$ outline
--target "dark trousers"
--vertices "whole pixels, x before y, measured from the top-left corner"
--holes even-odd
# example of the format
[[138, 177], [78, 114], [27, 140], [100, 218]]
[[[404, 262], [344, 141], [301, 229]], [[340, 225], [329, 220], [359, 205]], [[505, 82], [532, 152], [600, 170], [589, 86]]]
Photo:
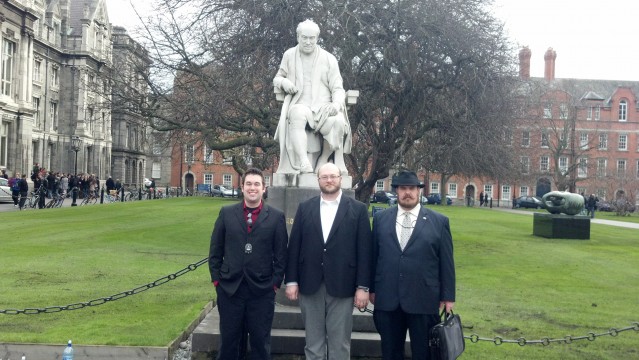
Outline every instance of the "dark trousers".
[[274, 313], [274, 304], [275, 292], [271, 290], [263, 294], [256, 295], [251, 292], [247, 284], [243, 282], [233, 296], [229, 296], [220, 286], [216, 287], [218, 309], [220, 316], [220, 344], [217, 360], [233, 360], [240, 359], [244, 334], [248, 332], [251, 349], [249, 359], [258, 359], [267, 360], [271, 359], [271, 331]]
[[14, 203], [14, 205], [18, 205], [20, 197], [20, 192], [18, 191], [13, 191], [12, 189], [12, 199]]
[[27, 200], [28, 192], [20, 192], [19, 207], [21, 209], [23, 208], [26, 201]]
[[431, 358], [428, 343], [430, 338], [429, 333], [431, 328], [441, 321], [437, 314], [411, 314], [404, 312], [400, 307], [393, 311], [388, 311], [374, 310], [374, 323], [381, 337], [382, 355], [384, 360], [404, 360], [404, 349], [407, 329], [410, 335], [412, 358], [414, 360], [430, 360]]

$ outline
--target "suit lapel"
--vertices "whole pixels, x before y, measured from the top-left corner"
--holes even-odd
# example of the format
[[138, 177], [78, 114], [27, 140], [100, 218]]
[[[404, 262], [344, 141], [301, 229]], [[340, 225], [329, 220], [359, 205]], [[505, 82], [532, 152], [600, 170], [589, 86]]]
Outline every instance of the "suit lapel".
[[238, 222], [239, 226], [239, 227], [243, 232], [247, 232], [247, 230], [246, 221], [244, 217], [243, 202], [240, 202], [234, 206], [233, 211], [234, 217], [237, 222]]
[[258, 217], [254, 223], [251, 231], [255, 231], [262, 223], [266, 221], [269, 215], [269, 207], [265, 204], [264, 204], [261, 211], [260, 212]]
[[347, 214], [350, 207], [349, 199], [345, 196], [343, 194], [336, 213], [336, 215], [327, 239], [327, 244], [332, 239], [334, 235], [341, 223], [345, 218]]
[[415, 226], [407, 243], [405, 249], [409, 247], [414, 240], [416, 237], [417, 239], [418, 234], [427, 229], [428, 219], [427, 212], [425, 208], [421, 207], [418, 217], [416, 221]]

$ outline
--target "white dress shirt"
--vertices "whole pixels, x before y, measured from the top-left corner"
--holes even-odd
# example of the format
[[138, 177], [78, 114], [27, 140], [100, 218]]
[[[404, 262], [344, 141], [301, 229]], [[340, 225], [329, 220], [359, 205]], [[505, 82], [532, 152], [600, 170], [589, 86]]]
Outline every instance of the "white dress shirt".
[[396, 221], [396, 232], [398, 240], [401, 240], [402, 224], [403, 223], [405, 214], [408, 213], [411, 219], [412, 226], [410, 230], [412, 235], [412, 230], [413, 230], [419, 215], [421, 208], [419, 204], [409, 211], [405, 211], [400, 207], [398, 205], [398, 209]]
[[323, 198], [323, 196], [320, 196], [320, 208], [321, 224], [323, 235], [324, 242], [326, 243], [335, 218], [342, 195], [341, 189], [336, 199], [332, 201], [328, 200], [328, 201]]

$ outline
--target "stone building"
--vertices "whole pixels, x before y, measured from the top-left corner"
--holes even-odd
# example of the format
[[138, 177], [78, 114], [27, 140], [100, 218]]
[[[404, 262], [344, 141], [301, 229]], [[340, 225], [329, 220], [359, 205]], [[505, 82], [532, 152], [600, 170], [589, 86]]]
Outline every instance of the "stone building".
[[[144, 172], [144, 130], [139, 127], [140, 121], [121, 116], [112, 124], [112, 75], [127, 67], [123, 64], [114, 64], [112, 30], [104, 0], [13, 0], [0, 3], [0, 31], [3, 35], [0, 50], [2, 61], [0, 92], [0, 168], [7, 168], [10, 174], [16, 171], [29, 173], [35, 164], [48, 170], [70, 173], [76, 172], [95, 174], [102, 180], [115, 171], [121, 171], [118, 175], [137, 182]], [[124, 29], [116, 28], [114, 40], [119, 52], [132, 50], [145, 63], [145, 52], [127, 36]], [[116, 130], [116, 152], [112, 156], [112, 125]], [[136, 171], [125, 172], [127, 156], [132, 155], [131, 168], [135, 167]], [[115, 61], [128, 61], [133, 57], [120, 55]], [[117, 160], [112, 166], [114, 155]], [[73, 138], [77, 146], [73, 146]]]

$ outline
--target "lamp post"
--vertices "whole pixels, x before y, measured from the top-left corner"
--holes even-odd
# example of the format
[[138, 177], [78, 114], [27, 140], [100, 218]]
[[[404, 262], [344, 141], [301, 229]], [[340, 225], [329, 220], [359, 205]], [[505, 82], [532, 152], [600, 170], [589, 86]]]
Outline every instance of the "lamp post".
[[72, 202], [71, 206], [77, 206], [76, 202], [77, 196], [77, 169], [78, 157], [78, 153], [82, 145], [82, 139], [79, 137], [74, 135], [71, 139], [72, 143], [72, 145], [71, 143], [72, 149], [75, 153], [74, 176], [74, 186], [72, 196]]
[[[194, 162], [193, 158], [188, 158], [186, 162], [187, 162], [187, 174], [191, 174], [191, 177], [192, 179], [191, 168]], [[189, 182], [187, 181], [185, 185], [187, 186], [185, 186], [189, 192], [190, 195], [193, 195], [193, 191], [192, 188], [189, 188]], [[192, 186], [193, 186], [192, 182], [191, 185]]]

